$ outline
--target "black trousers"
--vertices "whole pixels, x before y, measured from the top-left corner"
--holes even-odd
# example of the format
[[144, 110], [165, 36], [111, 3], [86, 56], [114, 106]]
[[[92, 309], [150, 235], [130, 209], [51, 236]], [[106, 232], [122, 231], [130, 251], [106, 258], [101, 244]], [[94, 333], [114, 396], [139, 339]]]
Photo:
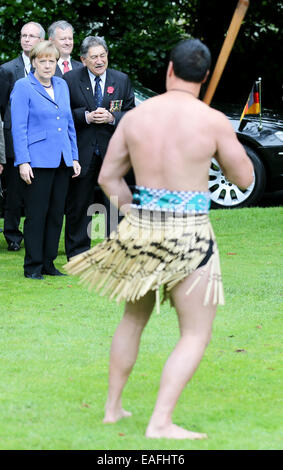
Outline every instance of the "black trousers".
[[3, 177], [5, 181], [6, 190], [6, 194], [4, 208], [4, 235], [7, 243], [15, 242], [20, 244], [23, 238], [23, 234], [19, 228], [20, 221], [23, 210], [23, 203], [24, 183], [20, 176], [18, 167], [14, 167], [14, 158], [8, 158], [4, 168]]
[[[101, 168], [102, 162], [101, 157], [94, 154], [92, 162], [85, 176], [71, 179], [66, 204], [65, 244], [67, 260], [72, 257], [89, 249], [91, 245], [91, 237], [103, 238], [109, 235], [116, 227], [121, 218], [118, 215], [118, 211], [110, 203], [106, 196], [98, 186], [97, 180]], [[102, 234], [100, 228], [92, 235], [92, 216], [95, 212], [104, 214], [105, 224], [105, 229]]]
[[24, 236], [25, 249], [24, 272], [28, 274], [36, 273], [41, 275], [42, 269], [52, 270], [54, 261], [57, 255], [64, 214], [64, 210], [70, 175], [70, 169], [66, 167], [64, 162], [57, 168], [33, 168], [34, 178], [31, 185], [25, 185], [24, 193], [25, 209]]

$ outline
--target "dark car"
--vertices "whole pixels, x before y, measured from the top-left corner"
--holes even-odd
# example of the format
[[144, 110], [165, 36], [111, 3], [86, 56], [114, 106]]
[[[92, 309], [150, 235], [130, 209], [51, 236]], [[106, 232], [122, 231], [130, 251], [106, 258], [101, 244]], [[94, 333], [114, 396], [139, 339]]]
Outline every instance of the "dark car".
[[[261, 121], [258, 116], [246, 115], [242, 123], [242, 130], [239, 131], [240, 118], [242, 110], [238, 109], [233, 106], [221, 105], [212, 106], [225, 113], [230, 120], [239, 140], [245, 148], [247, 153], [253, 164], [255, 177], [253, 182], [248, 189], [242, 190], [235, 185], [231, 183], [225, 178], [217, 161], [213, 158], [209, 174], [209, 189], [211, 193], [212, 208], [235, 208], [251, 206], [259, 202], [265, 192], [271, 192], [283, 189], [283, 118], [280, 114], [267, 110], [263, 110]], [[157, 94], [149, 90], [139, 86], [135, 86], [136, 106], [146, 99]]]

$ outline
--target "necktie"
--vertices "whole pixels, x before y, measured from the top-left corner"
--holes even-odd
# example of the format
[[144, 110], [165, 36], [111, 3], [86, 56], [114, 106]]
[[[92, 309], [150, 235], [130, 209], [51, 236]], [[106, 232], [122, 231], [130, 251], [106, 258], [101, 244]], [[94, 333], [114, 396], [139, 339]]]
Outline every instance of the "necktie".
[[63, 74], [64, 74], [70, 70], [68, 63], [68, 61], [63, 61], [64, 68], [63, 70]]
[[95, 79], [95, 87], [94, 96], [95, 108], [101, 107], [103, 98], [102, 96], [102, 92], [101, 87], [99, 82], [101, 81], [100, 77], [98, 75]]
[[[99, 107], [101, 107], [103, 98], [100, 84], [100, 80], [101, 80], [99, 76], [98, 75], [95, 79], [94, 101], [95, 109], [96, 109]], [[100, 151], [97, 140], [96, 139], [95, 149], [95, 153], [96, 155], [100, 155]]]

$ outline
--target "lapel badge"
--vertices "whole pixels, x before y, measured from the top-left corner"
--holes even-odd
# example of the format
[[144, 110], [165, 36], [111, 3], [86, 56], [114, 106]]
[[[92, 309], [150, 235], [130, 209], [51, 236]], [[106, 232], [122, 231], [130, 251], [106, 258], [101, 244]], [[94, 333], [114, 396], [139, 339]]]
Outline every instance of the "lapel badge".
[[111, 113], [117, 111], [121, 111], [122, 109], [123, 100], [112, 100], [111, 102], [110, 100], [109, 110]]

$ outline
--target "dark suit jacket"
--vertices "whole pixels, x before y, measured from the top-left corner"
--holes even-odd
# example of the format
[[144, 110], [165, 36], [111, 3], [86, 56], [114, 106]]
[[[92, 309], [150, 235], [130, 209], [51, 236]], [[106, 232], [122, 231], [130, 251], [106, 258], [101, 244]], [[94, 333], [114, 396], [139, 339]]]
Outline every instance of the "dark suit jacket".
[[24, 63], [21, 55], [16, 58], [8, 62], [1, 65], [0, 70], [0, 101], [1, 115], [4, 125], [5, 148], [6, 154], [6, 158], [14, 158], [13, 142], [12, 138], [11, 129], [11, 114], [9, 98], [12, 90], [16, 81], [21, 78], [25, 78], [25, 72]]
[[[84, 67], [83, 66], [82, 62], [71, 59], [72, 70], [82, 67]], [[57, 63], [55, 74], [55, 76], [61, 77], [62, 79], [63, 75], [60, 68], [59, 67]]]
[[124, 73], [111, 69], [107, 69], [105, 86], [102, 106], [110, 111], [110, 102], [116, 100], [122, 100], [121, 110], [112, 112], [115, 118], [115, 124], [87, 124], [85, 116], [86, 111], [92, 112], [95, 109], [93, 92], [89, 76], [87, 67], [83, 67], [66, 73], [63, 77], [68, 84], [70, 92], [71, 104], [77, 136], [77, 140], [79, 153], [79, 161], [82, 168], [81, 177], [85, 175], [94, 153], [96, 141], [99, 147], [102, 159], [104, 158], [109, 141], [123, 115], [135, 106], [134, 93], [129, 77]]

